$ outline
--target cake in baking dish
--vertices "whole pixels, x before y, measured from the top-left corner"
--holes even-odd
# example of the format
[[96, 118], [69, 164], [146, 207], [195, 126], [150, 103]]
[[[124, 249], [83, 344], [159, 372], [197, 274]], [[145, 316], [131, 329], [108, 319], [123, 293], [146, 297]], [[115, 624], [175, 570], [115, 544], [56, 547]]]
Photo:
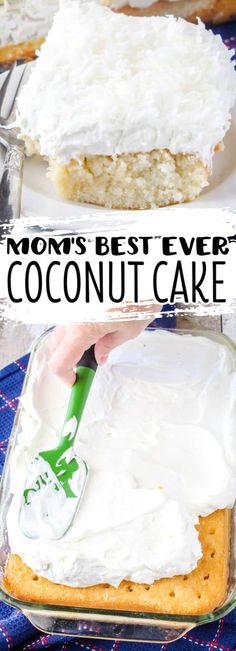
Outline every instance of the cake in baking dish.
[[74, 451], [88, 463], [89, 476], [82, 502], [70, 527], [63, 538], [55, 540], [54, 524], [49, 521], [44, 505], [50, 498], [50, 488], [36, 494], [40, 500], [31, 504], [29, 518], [37, 521], [38, 510], [45, 515], [41, 524], [42, 539], [29, 539], [19, 528], [19, 510], [30, 461], [44, 445], [46, 450], [56, 446], [70, 391], [59, 378], [54, 376], [48, 365], [49, 354], [47, 341], [40, 345], [33, 360], [25, 392], [21, 398], [22, 410], [19, 422], [17, 439], [10, 465], [10, 484], [11, 500], [7, 516], [7, 524], [10, 553], [4, 579], [7, 591], [19, 599], [74, 606], [182, 614], [198, 614], [211, 611], [223, 603], [227, 589], [230, 548], [230, 510], [234, 504], [236, 492], [234, 436], [235, 429], [236, 387], [235, 356], [224, 343], [199, 336], [182, 335], [162, 331], [153, 333], [146, 332], [112, 352], [106, 365], [98, 368], [80, 425]]
[[78, 3], [71, 1], [62, 7], [58, 13], [30, 77], [19, 98], [18, 105], [18, 123], [29, 153], [36, 152], [49, 160], [49, 176], [63, 198], [121, 209], [142, 209], [169, 205], [194, 199], [208, 183], [214, 150], [219, 147], [230, 124], [230, 111], [236, 95], [235, 73], [230, 53], [219, 38], [206, 30], [203, 25], [195, 25], [173, 17], [137, 18], [115, 13], [100, 5], [87, 2]]

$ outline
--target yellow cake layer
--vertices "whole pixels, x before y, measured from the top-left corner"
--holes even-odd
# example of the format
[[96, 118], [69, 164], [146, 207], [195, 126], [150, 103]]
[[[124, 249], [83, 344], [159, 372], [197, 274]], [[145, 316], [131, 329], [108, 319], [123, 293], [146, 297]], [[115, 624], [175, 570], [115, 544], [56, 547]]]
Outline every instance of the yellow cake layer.
[[4, 63], [10, 64], [16, 60], [30, 60], [34, 58], [36, 52], [40, 47], [45, 39], [39, 37], [38, 38], [34, 38], [28, 41], [17, 44], [9, 44], [0, 48], [0, 64], [6, 64]]
[[192, 154], [171, 154], [168, 150], [162, 149], [145, 153], [121, 154], [114, 157], [101, 155], [81, 156], [80, 160], [71, 160], [69, 164], [63, 165], [55, 159], [49, 162], [49, 176], [61, 197], [72, 201], [89, 203], [116, 209], [146, 209], [160, 207], [190, 201], [197, 197], [208, 182], [209, 171], [206, 165]]
[[80, 607], [132, 611], [153, 612], [192, 615], [210, 612], [223, 602], [227, 591], [229, 556], [230, 530], [230, 510], [219, 510], [204, 518], [200, 518], [199, 535], [202, 546], [203, 555], [196, 569], [187, 575], [162, 579], [154, 582], [151, 586], [124, 581], [117, 589], [107, 584], [84, 588], [77, 588], [60, 585], [38, 576], [15, 554], [9, 556], [4, 579], [4, 585], [9, 594], [20, 600], [56, 605], [75, 606]]

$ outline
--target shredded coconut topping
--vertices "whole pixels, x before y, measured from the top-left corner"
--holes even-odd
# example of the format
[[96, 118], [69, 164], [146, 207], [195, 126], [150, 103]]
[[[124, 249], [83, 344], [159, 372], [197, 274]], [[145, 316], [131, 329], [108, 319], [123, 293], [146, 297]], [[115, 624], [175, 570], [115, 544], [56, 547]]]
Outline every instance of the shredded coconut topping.
[[38, 142], [41, 154], [66, 162], [83, 154], [115, 155], [127, 152], [142, 152], [165, 148], [174, 153], [193, 153], [209, 165], [215, 146], [222, 140], [230, 122], [230, 111], [236, 96], [235, 73], [230, 53], [224, 45], [220, 37], [205, 29], [203, 24], [195, 25], [172, 16], [144, 18], [115, 14], [109, 9], [92, 2], [77, 2], [65, 0], [60, 8], [28, 82], [23, 89], [18, 101], [19, 115], [18, 121], [23, 134]]

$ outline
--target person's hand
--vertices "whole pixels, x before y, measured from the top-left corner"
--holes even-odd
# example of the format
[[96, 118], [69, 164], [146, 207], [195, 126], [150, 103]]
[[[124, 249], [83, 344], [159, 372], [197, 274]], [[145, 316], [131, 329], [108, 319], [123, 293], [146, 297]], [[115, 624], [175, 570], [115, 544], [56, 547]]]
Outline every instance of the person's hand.
[[134, 338], [139, 335], [142, 331], [153, 319], [153, 313], [148, 320], [133, 320], [117, 321], [101, 323], [84, 323], [73, 325], [57, 326], [53, 331], [50, 338], [50, 349], [51, 353], [50, 364], [51, 369], [68, 384], [71, 385], [75, 382], [75, 375], [74, 368], [80, 359], [83, 353], [93, 344], [95, 344], [95, 355], [97, 363], [101, 365], [105, 363], [111, 350], [128, 340]]

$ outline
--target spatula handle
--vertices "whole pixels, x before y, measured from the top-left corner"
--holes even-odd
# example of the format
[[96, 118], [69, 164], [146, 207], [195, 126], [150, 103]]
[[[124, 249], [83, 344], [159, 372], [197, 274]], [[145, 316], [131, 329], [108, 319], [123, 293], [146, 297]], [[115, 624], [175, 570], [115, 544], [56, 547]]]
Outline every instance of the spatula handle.
[[95, 347], [93, 344], [91, 347], [84, 352], [82, 356], [77, 365], [78, 368], [83, 367], [88, 368], [96, 372], [97, 368], [97, 364], [95, 356]]
[[76, 367], [76, 380], [71, 390], [71, 394], [66, 414], [65, 423], [74, 417], [76, 418], [77, 422], [76, 432], [70, 440], [72, 446], [84, 409], [91, 386], [96, 372], [97, 366], [94, 351], [94, 344], [85, 352]]

